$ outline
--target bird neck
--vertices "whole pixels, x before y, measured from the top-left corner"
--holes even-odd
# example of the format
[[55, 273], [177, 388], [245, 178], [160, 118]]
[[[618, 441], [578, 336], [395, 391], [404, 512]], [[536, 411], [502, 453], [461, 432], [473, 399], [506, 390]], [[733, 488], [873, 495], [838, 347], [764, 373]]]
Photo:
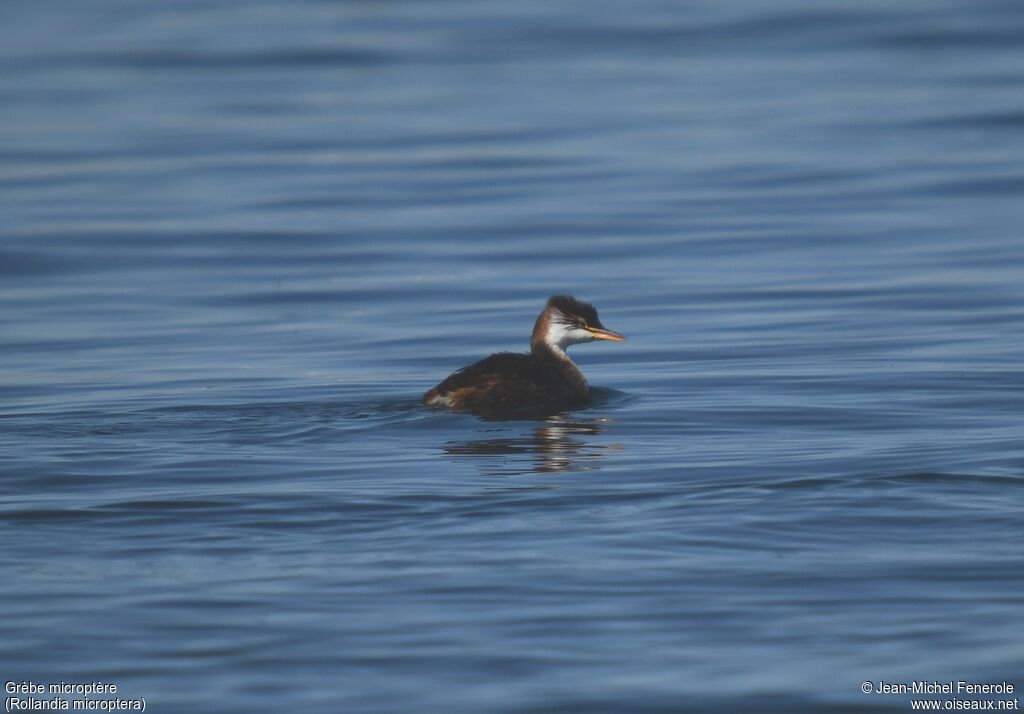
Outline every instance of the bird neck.
[[531, 351], [534, 355], [549, 358], [575, 366], [573, 362], [565, 350], [558, 345], [549, 342], [545, 340], [533, 340], [531, 343]]
[[531, 336], [531, 350], [535, 350], [542, 346], [546, 346], [553, 354], [565, 360], [569, 359], [565, 350], [571, 345], [578, 341], [572, 339], [569, 333], [564, 326], [565, 319], [550, 308], [543, 311], [538, 317]]
[[530, 354], [550, 365], [555, 372], [561, 375], [562, 383], [568, 387], [568, 393], [572, 395], [574, 399], [585, 399], [589, 393], [589, 386], [584, 375], [562, 348], [542, 340], [533, 342]]
[[552, 366], [554, 371], [561, 375], [562, 382], [573, 399], [581, 401], [586, 399], [589, 393], [589, 386], [583, 374], [568, 355], [565, 349], [572, 342], [567, 342], [564, 346], [560, 343], [558, 329], [551, 329], [556, 326], [553, 322], [550, 309], [546, 309], [539, 316], [535, 324], [531, 339], [531, 354], [536, 358], [543, 360]]
[[[548, 342], [548, 333], [551, 319], [549, 310], [545, 309], [538, 317], [535, 323], [531, 338], [531, 351], [535, 351], [544, 346], [551, 346]], [[561, 348], [557, 348], [559, 352], [565, 353]]]

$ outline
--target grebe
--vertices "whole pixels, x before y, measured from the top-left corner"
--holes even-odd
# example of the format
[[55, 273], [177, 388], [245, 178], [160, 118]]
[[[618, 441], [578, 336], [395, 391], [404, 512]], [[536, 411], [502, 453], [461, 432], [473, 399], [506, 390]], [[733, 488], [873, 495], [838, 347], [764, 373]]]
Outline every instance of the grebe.
[[424, 395], [423, 403], [494, 417], [508, 416], [547, 415], [582, 406], [586, 403], [590, 392], [586, 378], [565, 352], [570, 345], [597, 340], [626, 341], [624, 336], [603, 326], [594, 307], [567, 295], [556, 295], [551, 297], [536, 321], [531, 338], [531, 351], [527, 354], [501, 352], [456, 371]]

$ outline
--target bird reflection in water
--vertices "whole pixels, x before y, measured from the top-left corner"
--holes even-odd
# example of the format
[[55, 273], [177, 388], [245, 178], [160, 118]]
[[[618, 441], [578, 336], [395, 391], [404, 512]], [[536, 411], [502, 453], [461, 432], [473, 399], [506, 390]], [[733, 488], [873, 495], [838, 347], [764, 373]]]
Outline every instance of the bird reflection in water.
[[588, 420], [570, 420], [560, 416], [551, 416], [532, 428], [532, 432], [512, 437], [483, 439], [460, 442], [451, 442], [444, 447], [447, 454], [460, 457], [481, 457], [480, 468], [484, 473], [496, 475], [513, 475], [527, 473], [550, 473], [599, 469], [608, 449], [620, 448], [615, 444], [598, 444], [587, 438], [600, 434], [608, 420], [603, 418]]

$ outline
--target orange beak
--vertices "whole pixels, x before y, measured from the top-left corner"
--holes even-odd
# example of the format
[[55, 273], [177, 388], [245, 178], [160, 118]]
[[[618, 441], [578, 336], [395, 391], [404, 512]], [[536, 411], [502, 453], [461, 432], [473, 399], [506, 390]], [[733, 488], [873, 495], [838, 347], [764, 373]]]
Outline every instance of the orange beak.
[[622, 342], [626, 341], [626, 337], [619, 333], [602, 328], [588, 327], [587, 329], [595, 340], [605, 340], [618, 342]]

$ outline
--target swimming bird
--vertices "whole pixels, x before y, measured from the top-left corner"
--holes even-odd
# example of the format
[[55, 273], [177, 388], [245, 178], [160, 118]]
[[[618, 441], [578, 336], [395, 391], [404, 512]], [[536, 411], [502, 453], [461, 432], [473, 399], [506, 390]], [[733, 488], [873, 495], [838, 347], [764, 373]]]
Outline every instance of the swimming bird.
[[593, 340], [625, 341], [625, 336], [604, 327], [595, 308], [568, 295], [553, 295], [536, 320], [532, 334], [529, 353], [497, 353], [457, 371], [424, 394], [424, 404], [447, 407], [488, 417], [538, 416], [553, 414], [585, 405], [591, 391], [584, 376], [566, 353], [568, 346]]

